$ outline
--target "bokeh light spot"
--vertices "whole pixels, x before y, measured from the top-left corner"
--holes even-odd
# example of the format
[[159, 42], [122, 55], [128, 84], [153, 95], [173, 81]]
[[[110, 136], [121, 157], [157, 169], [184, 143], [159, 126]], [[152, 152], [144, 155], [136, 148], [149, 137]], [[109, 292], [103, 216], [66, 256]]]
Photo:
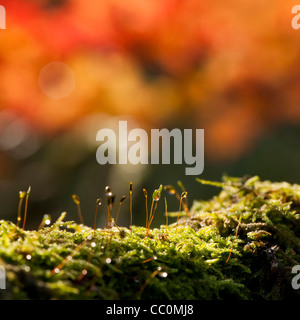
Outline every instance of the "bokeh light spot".
[[44, 94], [53, 99], [60, 99], [68, 97], [72, 93], [76, 86], [76, 82], [75, 75], [71, 68], [63, 62], [52, 62], [42, 68], [38, 80], [40, 88]]

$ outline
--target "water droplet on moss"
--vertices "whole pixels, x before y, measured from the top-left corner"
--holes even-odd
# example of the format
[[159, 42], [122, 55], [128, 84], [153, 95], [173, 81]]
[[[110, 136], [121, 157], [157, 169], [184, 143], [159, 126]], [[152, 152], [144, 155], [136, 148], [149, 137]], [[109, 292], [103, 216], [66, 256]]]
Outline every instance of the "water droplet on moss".
[[162, 278], [166, 278], [168, 275], [168, 273], [166, 272], [159, 272], [158, 275]]
[[85, 269], [83, 269], [82, 272], [83, 275], [86, 275], [88, 271]]
[[54, 271], [54, 273], [57, 273], [55, 274], [59, 273], [60, 269], [59, 268], [55, 268]]

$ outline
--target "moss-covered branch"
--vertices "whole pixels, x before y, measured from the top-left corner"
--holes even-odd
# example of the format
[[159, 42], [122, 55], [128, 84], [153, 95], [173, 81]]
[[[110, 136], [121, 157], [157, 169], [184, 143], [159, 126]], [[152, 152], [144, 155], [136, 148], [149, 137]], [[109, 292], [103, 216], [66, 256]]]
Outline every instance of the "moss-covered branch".
[[219, 184], [201, 180], [200, 183], [209, 183], [222, 188], [220, 194], [209, 201], [195, 201], [191, 209], [179, 220], [179, 224], [150, 229], [147, 237], [147, 228], [132, 226], [132, 236], [128, 228], [116, 227], [96, 230], [70, 221], [64, 222], [60, 219], [51, 226], [46, 226], [37, 231], [26, 231], [7, 221], [0, 221], [0, 264], [4, 265], [7, 277], [7, 290], [0, 290], [1, 298], [16, 299], [30, 298], [35, 299], [240, 299], [299, 299], [300, 290], [294, 290], [291, 285], [291, 268], [300, 262], [300, 186], [286, 183], [273, 183], [261, 180], [257, 177], [239, 179], [225, 177]]

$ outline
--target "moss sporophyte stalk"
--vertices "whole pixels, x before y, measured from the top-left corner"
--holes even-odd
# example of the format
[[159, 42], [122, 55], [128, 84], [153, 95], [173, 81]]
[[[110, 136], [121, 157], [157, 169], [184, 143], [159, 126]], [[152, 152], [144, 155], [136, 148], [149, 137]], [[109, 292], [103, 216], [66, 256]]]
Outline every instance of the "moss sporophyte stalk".
[[[173, 186], [160, 186], [150, 197], [144, 188], [146, 227], [130, 225], [130, 229], [117, 225], [117, 219], [112, 217], [113, 205], [112, 194], [107, 194], [108, 222], [104, 228], [91, 227], [71, 221], [63, 221], [67, 218], [66, 212], [53, 224], [48, 216], [40, 225], [39, 229], [30, 231], [19, 227], [22, 202], [19, 206], [17, 224], [9, 221], [0, 220], [0, 263], [6, 274], [6, 290], [0, 290], [1, 298], [8, 299], [205, 299], [299, 299], [300, 293], [299, 286], [293, 281], [295, 266], [300, 265], [300, 186], [286, 182], [276, 183], [260, 180], [257, 176], [249, 178], [223, 177], [222, 182], [212, 182], [198, 179], [199, 183], [212, 185], [222, 189], [220, 193], [207, 201], [194, 201], [189, 209], [184, 187], [178, 183], [182, 191], [181, 196]], [[181, 209], [176, 212], [167, 212], [167, 198], [177, 194]], [[166, 225], [151, 229], [151, 223], [155, 215], [166, 214]], [[105, 205], [100, 198], [96, 200], [96, 214], [103, 214]], [[162, 213], [156, 208], [156, 204], [161, 198], [165, 198], [165, 208]], [[20, 200], [26, 199], [27, 193], [20, 193]], [[134, 215], [131, 202], [128, 215]], [[172, 224], [167, 224], [171, 217], [176, 221]], [[134, 189], [131, 183], [129, 189], [130, 195]], [[148, 201], [152, 208], [148, 211]], [[120, 204], [126, 199], [124, 195]]]

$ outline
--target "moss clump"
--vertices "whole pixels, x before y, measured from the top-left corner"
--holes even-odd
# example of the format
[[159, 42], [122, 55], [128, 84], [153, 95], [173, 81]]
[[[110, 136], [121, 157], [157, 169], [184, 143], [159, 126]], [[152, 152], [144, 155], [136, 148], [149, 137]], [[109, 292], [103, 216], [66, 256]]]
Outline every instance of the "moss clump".
[[64, 222], [60, 220], [49, 227], [45, 227], [37, 231], [26, 231], [7, 221], [0, 221], [0, 264], [4, 265], [7, 277], [7, 290], [0, 290], [1, 298], [16, 299], [194, 299], [299, 299], [300, 290], [294, 290], [291, 285], [292, 274], [291, 270], [293, 266], [300, 263], [300, 186], [286, 183], [273, 183], [266, 181], [260, 181], [258, 177], [246, 178], [234, 178], [224, 177], [221, 183], [198, 180], [202, 183], [212, 184], [222, 188], [220, 194], [209, 201], [195, 201], [190, 211], [179, 220], [179, 224], [150, 229], [148, 238], [146, 227], [132, 227], [132, 236], [128, 228], [93, 229], [70, 221]]

